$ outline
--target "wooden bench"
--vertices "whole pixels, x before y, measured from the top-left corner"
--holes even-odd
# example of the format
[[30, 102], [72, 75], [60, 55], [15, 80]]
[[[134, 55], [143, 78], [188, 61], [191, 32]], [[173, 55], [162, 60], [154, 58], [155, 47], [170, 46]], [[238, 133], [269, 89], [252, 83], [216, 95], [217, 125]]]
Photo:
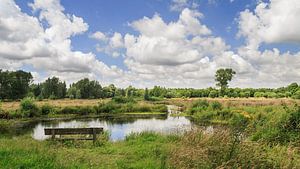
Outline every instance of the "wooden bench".
[[45, 135], [49, 135], [53, 136], [51, 137], [54, 141], [56, 135], [88, 135], [92, 135], [92, 139], [91, 137], [85, 138], [65, 138], [62, 140], [93, 140], [94, 143], [96, 140], [96, 135], [101, 133], [103, 132], [103, 128], [46, 128], [44, 129]]

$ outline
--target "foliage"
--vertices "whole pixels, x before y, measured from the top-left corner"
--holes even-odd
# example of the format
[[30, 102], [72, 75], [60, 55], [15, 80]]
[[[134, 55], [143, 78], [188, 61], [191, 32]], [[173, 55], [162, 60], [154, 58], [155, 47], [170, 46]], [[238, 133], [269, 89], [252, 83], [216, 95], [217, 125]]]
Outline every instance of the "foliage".
[[299, 140], [300, 136], [299, 134], [300, 128], [300, 106], [296, 106], [293, 108], [285, 108], [285, 112], [275, 115], [270, 113], [275, 113], [273, 112], [266, 114], [260, 114], [259, 118], [256, 118], [254, 122], [256, 125], [256, 130], [252, 137], [252, 140], [258, 141], [259, 140], [264, 141], [271, 144], [276, 144], [278, 143], [285, 144]]
[[228, 86], [228, 82], [232, 80], [233, 76], [237, 73], [230, 68], [222, 69], [224, 68], [222, 68], [217, 70], [215, 76], [215, 80], [217, 83], [216, 85], [220, 87], [221, 87], [221, 95], [223, 96], [225, 90]]
[[36, 104], [35, 104], [33, 99], [31, 98], [25, 98], [21, 100], [20, 107], [20, 112], [22, 113], [23, 117], [32, 117], [39, 116], [40, 114], [39, 110]]
[[41, 106], [40, 110], [42, 115], [47, 115], [51, 113], [54, 113], [55, 111], [54, 107], [48, 104], [45, 104]]
[[24, 98], [27, 94], [29, 90], [29, 86], [31, 83], [33, 78], [31, 74], [32, 73], [25, 72], [20, 70], [16, 71], [2, 71], [0, 68], [0, 99], [9, 99], [14, 100]]
[[228, 88], [228, 83], [233, 77], [235, 73], [232, 69], [219, 69], [216, 73], [217, 86], [222, 87], [218, 89], [210, 87], [204, 89], [182, 88], [168, 88], [159, 86], [155, 86], [151, 89], [138, 89], [132, 86], [128, 86], [127, 88], [118, 88], [113, 84], [102, 87], [98, 81], [85, 78], [71, 84], [67, 91], [66, 83], [61, 81], [58, 77], [53, 77], [49, 78], [42, 83], [32, 84], [32, 77], [31, 73], [20, 71], [13, 72], [0, 70], [0, 99], [13, 100], [21, 99], [27, 96], [34, 96], [37, 100], [48, 99], [59, 99], [67, 97], [71, 99], [92, 99], [107, 98], [122, 97], [143, 99], [149, 101], [159, 101], [165, 98], [185, 98], [208, 97], [212, 98], [223, 97], [235, 98], [240, 97], [245, 98], [254, 97], [277, 98], [290, 97], [296, 99], [300, 99], [300, 86], [296, 83], [292, 83], [286, 87], [274, 88], [275, 89], [267, 88]]
[[99, 83], [98, 81], [91, 81], [87, 78], [84, 78], [75, 83], [71, 84], [71, 85], [68, 92], [69, 97], [74, 97], [78, 99], [92, 99], [99, 98], [103, 97], [102, 87]]
[[[49, 78], [44, 82], [40, 84], [41, 86], [41, 95], [43, 98], [56, 99], [65, 98], [67, 89], [66, 88], [66, 84], [65, 82], [61, 82], [58, 77], [51, 77], [53, 78]], [[36, 96], [38, 96], [37, 94]]]
[[246, 142], [237, 142], [233, 131], [227, 130], [214, 132], [213, 134], [206, 134], [200, 131], [195, 131], [187, 133], [182, 137], [175, 148], [171, 152], [169, 159], [170, 166], [176, 169], [205, 168], [258, 168], [298, 168], [299, 166], [298, 161], [300, 160], [299, 155], [292, 147], [278, 146], [271, 147], [262, 143]]
[[146, 88], [144, 94], [144, 100], [149, 101], [150, 99], [148, 88]]

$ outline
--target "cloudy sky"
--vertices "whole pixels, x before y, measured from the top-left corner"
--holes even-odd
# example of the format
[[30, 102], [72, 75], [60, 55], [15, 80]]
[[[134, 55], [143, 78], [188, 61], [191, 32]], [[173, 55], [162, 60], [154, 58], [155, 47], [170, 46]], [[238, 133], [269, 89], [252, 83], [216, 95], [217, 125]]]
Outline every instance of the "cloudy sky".
[[39, 82], [50, 76], [57, 76], [68, 83], [73, 82], [85, 77], [97, 80], [104, 85], [113, 83], [120, 87], [131, 85], [138, 87], [151, 87], [155, 85], [170, 87], [194, 87], [198, 88], [214, 86], [214, 73], [218, 68], [231, 67], [238, 73], [230, 85], [234, 87], [277, 87], [300, 81], [300, 0], [108, 0], [76, 0], [0, 0], [0, 69], [16, 70], [20, 69], [33, 72], [35, 82]]

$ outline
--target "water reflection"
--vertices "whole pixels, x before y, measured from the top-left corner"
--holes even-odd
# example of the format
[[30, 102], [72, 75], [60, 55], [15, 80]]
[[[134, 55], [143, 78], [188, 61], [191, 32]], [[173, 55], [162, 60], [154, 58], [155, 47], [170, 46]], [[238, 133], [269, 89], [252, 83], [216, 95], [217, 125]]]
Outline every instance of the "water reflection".
[[133, 132], [136, 133], [144, 131], [152, 131], [162, 133], [178, 133], [186, 131], [192, 129], [192, 124], [188, 118], [182, 117], [170, 117], [170, 116], [165, 119], [150, 118], [148, 119], [136, 119], [128, 121], [117, 121], [114, 118], [110, 119], [97, 118], [89, 119], [77, 119], [66, 121], [55, 121], [41, 122], [36, 125], [33, 129], [32, 138], [39, 140], [43, 140], [49, 137], [44, 135], [44, 128], [52, 127], [63, 128], [67, 128], [90, 127], [103, 127], [106, 132], [107, 130], [110, 134], [110, 139], [114, 141], [118, 140], [122, 140], [129, 134]]

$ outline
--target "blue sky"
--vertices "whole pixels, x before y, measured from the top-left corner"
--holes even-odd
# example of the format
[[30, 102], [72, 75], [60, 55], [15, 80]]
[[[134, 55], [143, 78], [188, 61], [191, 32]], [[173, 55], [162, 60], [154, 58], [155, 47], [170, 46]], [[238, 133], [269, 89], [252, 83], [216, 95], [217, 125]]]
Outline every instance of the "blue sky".
[[[299, 50], [300, 35], [297, 30], [299, 22], [295, 19], [300, 12], [298, 8], [299, 0], [267, 0], [263, 1], [253, 0], [112, 0], [108, 1], [100, 0], [79, 1], [69, 0], [17, 0], [13, 1], [3, 0], [2, 4], [3, 8], [0, 18], [7, 22], [0, 23], [0, 39], [6, 43], [0, 44], [0, 51], [2, 55], [2, 69], [23, 69], [33, 72], [36, 82], [42, 81], [48, 76], [57, 76], [70, 83], [85, 77], [98, 80], [103, 84], [116, 83], [122, 86], [133, 85], [139, 87], [150, 87], [154, 85], [161, 85], [171, 87], [206, 87], [214, 85], [214, 73], [216, 69], [224, 67], [233, 67], [237, 72], [238, 79], [233, 80], [232, 85], [243, 87], [275, 87], [299, 80]], [[10, 29], [3, 29], [3, 37], [1, 37], [1, 27]], [[18, 37], [23, 34], [29, 35], [22, 37]], [[11, 48], [16, 50], [11, 52]]]

